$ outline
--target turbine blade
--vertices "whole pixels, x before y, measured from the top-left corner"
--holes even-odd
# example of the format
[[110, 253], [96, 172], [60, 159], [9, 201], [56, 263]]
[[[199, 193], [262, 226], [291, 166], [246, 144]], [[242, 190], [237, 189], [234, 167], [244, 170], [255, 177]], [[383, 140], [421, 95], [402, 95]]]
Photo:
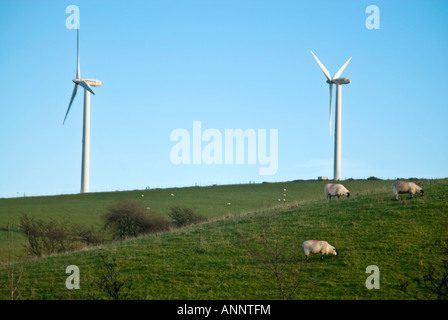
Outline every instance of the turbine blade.
[[81, 78], [80, 70], [79, 55], [79, 27], [77, 30], [77, 71], [76, 78], [79, 79]]
[[80, 85], [85, 89], [92, 93], [93, 94], [95, 94], [88, 84], [88, 83], [83, 80], [82, 79], [79, 83], [79, 85]]
[[315, 59], [318, 64], [329, 81], [333, 80], [332, 79], [329, 72], [328, 71], [315, 55], [312, 51], [311, 52]]
[[335, 79], [339, 78], [339, 77], [345, 68], [352, 58], [351, 56], [346, 62], [337, 72], [334, 76], [333, 79]]
[[63, 124], [64, 124], [67, 117], [73, 101], [75, 97], [77, 92], [78, 84], [75, 84], [75, 85], [72, 95], [67, 111], [64, 119]]
[[330, 133], [330, 137], [332, 133], [331, 129], [333, 128], [331, 128], [332, 122], [332, 91], [333, 85], [334, 84], [330, 83], [330, 100], [329, 117], [329, 121]]

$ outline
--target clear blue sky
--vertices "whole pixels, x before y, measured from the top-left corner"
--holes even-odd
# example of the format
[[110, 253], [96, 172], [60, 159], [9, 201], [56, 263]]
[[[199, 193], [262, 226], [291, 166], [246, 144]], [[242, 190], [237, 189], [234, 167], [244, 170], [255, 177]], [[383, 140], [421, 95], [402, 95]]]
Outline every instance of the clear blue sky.
[[[448, 1], [374, 1], [353, 0], [335, 1], [259, 0], [39, 1], [1, 0], [0, 8], [0, 197], [76, 193], [80, 191], [83, 90], [79, 90], [66, 123], [62, 123], [73, 90], [76, 66], [76, 30], [66, 29], [66, 7], [73, 4], [80, 8], [80, 60], [82, 77], [101, 79], [102, 84], [91, 98], [90, 192], [162, 187], [314, 179], [318, 176], [333, 176], [334, 137], [329, 135], [329, 92], [325, 77], [310, 53], [311, 49], [333, 75], [349, 57], [353, 57], [342, 75], [353, 80], [342, 88], [342, 179], [374, 176], [382, 178], [411, 177], [440, 178], [448, 176], [448, 97]], [[173, 165], [169, 152], [177, 142], [169, 141], [172, 130], [183, 128], [192, 133], [193, 121], [201, 121], [202, 130], [215, 129], [224, 135], [225, 129], [278, 129], [278, 169], [275, 175], [259, 175], [260, 164]], [[366, 29], [366, 6], [376, 4], [380, 10], [380, 30]]]

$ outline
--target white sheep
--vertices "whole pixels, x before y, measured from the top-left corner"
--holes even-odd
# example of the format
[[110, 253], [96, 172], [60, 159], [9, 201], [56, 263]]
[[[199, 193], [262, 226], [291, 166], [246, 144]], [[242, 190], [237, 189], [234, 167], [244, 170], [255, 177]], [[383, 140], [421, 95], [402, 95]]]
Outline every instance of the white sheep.
[[341, 184], [326, 184], [324, 190], [325, 197], [331, 199], [332, 196], [337, 196], [338, 198], [338, 200], [340, 196], [345, 195], [348, 199], [350, 196], [350, 192]]
[[424, 193], [423, 189], [414, 183], [413, 182], [399, 181], [398, 181], [394, 183], [393, 182], [392, 187], [393, 192], [395, 195], [395, 199], [398, 200], [398, 194], [404, 194], [409, 193], [410, 195], [410, 199], [412, 199], [414, 194], [419, 193], [423, 197]]
[[309, 254], [311, 253], [315, 254], [320, 253], [321, 255], [321, 260], [323, 260], [324, 255], [330, 254], [337, 255], [338, 255], [338, 253], [337, 249], [325, 241], [315, 240], [308, 240], [304, 242], [303, 241], [302, 247], [306, 256], [306, 261], [309, 261]]

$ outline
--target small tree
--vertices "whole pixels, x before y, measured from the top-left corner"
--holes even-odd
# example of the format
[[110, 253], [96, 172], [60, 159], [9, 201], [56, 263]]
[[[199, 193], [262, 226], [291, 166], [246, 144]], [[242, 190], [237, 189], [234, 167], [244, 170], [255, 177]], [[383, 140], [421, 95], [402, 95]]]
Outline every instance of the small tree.
[[255, 258], [271, 272], [275, 279], [280, 295], [283, 300], [287, 300], [291, 298], [298, 288], [301, 283], [300, 275], [302, 268], [302, 262], [298, 262], [294, 253], [288, 252], [289, 245], [285, 243], [282, 244], [280, 240], [272, 237], [271, 232], [270, 222], [263, 220], [261, 223], [261, 235], [254, 235], [258, 241], [255, 242], [261, 242], [261, 247], [254, 245], [254, 241], [250, 241], [245, 240], [245, 244], [250, 255]]
[[20, 223], [21, 223], [20, 228], [27, 237], [29, 246], [30, 253], [31, 253], [39, 257], [46, 255], [74, 250], [85, 246], [98, 244], [104, 241], [103, 237], [97, 232], [93, 226], [89, 227], [81, 225], [71, 224], [66, 221], [60, 221], [53, 219], [46, 221], [25, 214], [21, 216]]
[[16, 300], [21, 299], [21, 290], [23, 277], [25, 273], [26, 269], [26, 265], [29, 257], [29, 253], [26, 248], [22, 263], [17, 263], [15, 254], [14, 235], [14, 231], [9, 224], [6, 229], [8, 232], [8, 260], [6, 265], [6, 269], [8, 277], [8, 286], [10, 290], [10, 300]]
[[113, 233], [114, 238], [122, 239], [130, 237], [134, 237], [143, 234], [167, 230], [169, 227], [168, 221], [164, 218], [152, 216], [145, 211], [145, 207], [143, 203], [129, 200], [121, 200], [116, 204], [108, 208], [108, 212], [103, 217], [105, 229], [111, 229]]
[[186, 207], [175, 206], [170, 209], [170, 213], [168, 214], [171, 219], [173, 219], [173, 224], [177, 227], [183, 227], [190, 224], [197, 223], [206, 219], [202, 216], [196, 213], [193, 209]]
[[[422, 289], [425, 295], [430, 297], [434, 297], [438, 300], [448, 300], [448, 238], [444, 242], [436, 241], [433, 247], [441, 253], [444, 257], [440, 264], [429, 262], [427, 264], [424, 268], [424, 275], [420, 278], [414, 278], [413, 281], [418, 287]], [[399, 284], [400, 290], [406, 294], [418, 299], [420, 298], [417, 293], [415, 293], [409, 290], [410, 286], [410, 281], [400, 281]]]
[[98, 230], [93, 226], [88, 226], [79, 224], [75, 224], [71, 227], [73, 234], [74, 238], [76, 238], [79, 242], [89, 246], [92, 245], [98, 245], [106, 242], [106, 236]]
[[21, 218], [21, 228], [26, 235], [30, 246], [30, 251], [34, 254], [39, 257], [45, 254], [49, 254], [61, 252], [64, 252], [72, 248], [73, 244], [70, 232], [67, 224], [61, 223], [53, 219], [49, 221], [44, 221], [24, 214]]
[[123, 300], [127, 298], [132, 286], [132, 278], [125, 278], [119, 274], [119, 269], [115, 257], [112, 257], [110, 260], [107, 255], [100, 254], [101, 263], [102, 262], [98, 277], [96, 279], [92, 284], [99, 288], [109, 299], [114, 300]]

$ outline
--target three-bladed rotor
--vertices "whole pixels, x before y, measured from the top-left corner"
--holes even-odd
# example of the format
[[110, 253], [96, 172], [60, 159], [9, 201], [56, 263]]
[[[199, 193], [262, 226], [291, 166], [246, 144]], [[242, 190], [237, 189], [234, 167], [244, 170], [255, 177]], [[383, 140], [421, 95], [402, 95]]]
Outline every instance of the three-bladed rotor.
[[330, 123], [330, 136], [331, 134], [332, 112], [332, 98], [333, 84], [337, 84], [338, 85], [351, 83], [351, 79], [347, 78], [339, 78], [343, 71], [346, 67], [352, 58], [351, 56], [344, 64], [336, 73], [332, 78], [330, 74], [323, 64], [322, 64], [313, 52], [311, 50], [311, 53], [320, 67], [327, 79], [326, 83], [329, 83], [330, 95], [330, 107], [329, 111]]
[[93, 79], [83, 79], [82, 80], [80, 71], [79, 54], [79, 29], [77, 29], [77, 63], [76, 78], [72, 80], [75, 84], [73, 92], [70, 101], [65, 117], [63, 123], [64, 124], [70, 110], [72, 104], [77, 92], [78, 86], [79, 85], [83, 87], [86, 90], [93, 94], [95, 94], [91, 88], [92, 87], [101, 86], [101, 81]]

